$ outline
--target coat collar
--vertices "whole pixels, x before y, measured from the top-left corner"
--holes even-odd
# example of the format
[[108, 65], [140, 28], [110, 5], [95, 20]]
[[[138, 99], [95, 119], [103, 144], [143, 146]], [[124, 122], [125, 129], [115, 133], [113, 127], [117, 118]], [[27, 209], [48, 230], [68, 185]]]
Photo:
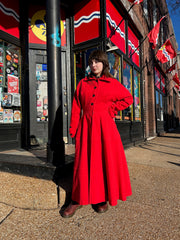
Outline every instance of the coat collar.
[[109, 77], [107, 77], [104, 75], [98, 78], [95, 77], [96, 76], [90, 75], [92, 76], [88, 76], [84, 78], [85, 83], [86, 82], [91, 81], [96, 81], [98, 79], [99, 81], [103, 81], [108, 83], [111, 82], [111, 78]]

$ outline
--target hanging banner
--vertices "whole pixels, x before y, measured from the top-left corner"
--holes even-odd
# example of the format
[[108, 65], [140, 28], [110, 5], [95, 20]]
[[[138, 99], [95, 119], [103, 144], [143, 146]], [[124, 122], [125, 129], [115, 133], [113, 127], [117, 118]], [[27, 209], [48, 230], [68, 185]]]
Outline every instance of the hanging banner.
[[[112, 1], [108, 0], [106, 2], [106, 19], [107, 35], [108, 39], [111, 35], [113, 30], [115, 30], [118, 25], [123, 18], [122, 17], [115, 7], [111, 2]], [[125, 53], [125, 22], [123, 21], [112, 36], [110, 40], [124, 53]]]
[[88, 2], [87, 1], [76, 4], [74, 12], [74, 43], [76, 44], [90, 40], [96, 38], [100, 36], [100, 1], [98, 0], [92, 0]]
[[0, 19], [1, 17], [0, 26], [0, 30], [1, 30], [17, 38], [19, 38], [19, 23], [20, 19], [19, 12], [19, 0], [7, 1], [9, 0], [1, 0], [0, 3]]

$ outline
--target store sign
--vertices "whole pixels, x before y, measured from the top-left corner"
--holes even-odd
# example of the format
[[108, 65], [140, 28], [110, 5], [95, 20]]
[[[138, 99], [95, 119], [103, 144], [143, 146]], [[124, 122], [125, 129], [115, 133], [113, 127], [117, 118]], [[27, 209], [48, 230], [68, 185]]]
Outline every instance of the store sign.
[[1, 0], [0, 3], [0, 19], [1, 17], [0, 26], [0, 30], [1, 30], [15, 37], [19, 38], [19, 23], [20, 19], [19, 12], [19, 0], [8, 1], [6, 0]]
[[86, 41], [96, 38], [100, 36], [100, 1], [98, 0], [92, 0], [88, 2], [89, 3], [83, 1], [79, 4], [77, 4], [75, 8], [74, 19], [74, 40], [75, 44], [77, 44]]
[[[117, 27], [121, 20], [122, 20], [122, 16], [120, 14], [111, 2], [112, 1], [108, 0], [106, 2], [106, 19], [107, 35], [108, 39], [112, 34], [111, 40], [121, 51], [125, 53], [125, 25], [124, 20], [118, 28]], [[115, 34], [112, 35], [113, 30], [115, 30], [116, 28]]]

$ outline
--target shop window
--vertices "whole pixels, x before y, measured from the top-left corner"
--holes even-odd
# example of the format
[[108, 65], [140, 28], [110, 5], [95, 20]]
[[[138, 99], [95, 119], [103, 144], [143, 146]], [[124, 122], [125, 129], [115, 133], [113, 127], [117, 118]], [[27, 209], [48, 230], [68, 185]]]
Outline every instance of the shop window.
[[166, 99], [163, 95], [162, 93], [157, 90], [156, 91], [156, 113], [157, 121], [164, 121], [164, 116], [166, 113]]
[[47, 79], [47, 64], [36, 64], [36, 94], [37, 118], [37, 122], [41, 122], [48, 121], [48, 96]]
[[161, 78], [161, 91], [165, 94], [166, 93], [165, 86], [165, 79], [162, 75]]
[[[132, 67], [125, 61], [123, 61], [123, 85], [128, 89], [131, 94], [132, 94]], [[131, 105], [131, 106], [124, 110], [123, 111], [123, 119], [126, 120], [132, 120], [133, 118], [133, 105]]]
[[140, 102], [141, 104], [140, 97], [140, 74], [136, 71], [134, 69], [134, 107], [135, 121], [141, 121], [141, 106]]
[[160, 120], [163, 121], [164, 121], [163, 110], [163, 97], [161, 93], [160, 96]]
[[155, 81], [156, 97], [156, 113], [157, 121], [164, 121], [164, 117], [166, 113], [166, 101], [165, 92], [166, 94], [165, 85], [165, 79], [163, 75], [155, 68]]
[[160, 121], [161, 120], [160, 113], [160, 104], [159, 97], [159, 93], [156, 89], [156, 113], [157, 121]]
[[[109, 53], [111, 52], [108, 53], [108, 58], [110, 70], [110, 72], [113, 76], [115, 78], [120, 82], [121, 82], [121, 57], [115, 53], [113, 52]], [[122, 120], [122, 113], [121, 111], [116, 115], [116, 119]]]
[[160, 73], [155, 67], [155, 87], [159, 89], [160, 91], [161, 82], [161, 78]]
[[76, 90], [76, 87], [80, 80], [86, 76], [90, 73], [90, 68], [88, 64], [88, 59], [91, 52], [97, 49], [98, 48], [93, 48], [89, 49], [77, 52], [74, 55], [74, 87]]
[[160, 90], [163, 94], [166, 94], [165, 81], [165, 79], [163, 75], [155, 68], [155, 85], [156, 89]]
[[21, 121], [21, 97], [20, 88], [21, 84], [20, 79], [20, 49], [16, 46], [12, 44], [6, 42], [2, 40], [0, 40], [0, 123], [20, 123]]

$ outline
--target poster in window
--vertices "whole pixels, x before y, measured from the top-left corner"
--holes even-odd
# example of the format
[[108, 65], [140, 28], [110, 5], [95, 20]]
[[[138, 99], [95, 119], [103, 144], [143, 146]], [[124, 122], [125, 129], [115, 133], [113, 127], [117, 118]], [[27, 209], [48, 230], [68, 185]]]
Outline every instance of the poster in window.
[[[126, 88], [127, 89], [128, 89], [130, 93], [132, 92], [131, 89], [131, 82], [132, 78], [131, 73], [131, 67], [128, 63], [124, 61], [123, 64], [123, 84]], [[124, 119], [126, 120], [130, 120], [130, 118], [133, 112], [132, 111], [132, 104], [131, 107], [126, 108], [128, 109], [123, 110]]]
[[108, 53], [108, 57], [110, 72], [113, 76], [115, 78], [119, 81], [120, 81], [120, 70], [121, 72], [120, 65], [120, 58], [117, 54], [113, 53]]
[[3, 117], [3, 109], [1, 107], [0, 112], [0, 123], [3, 123], [4, 122]]
[[13, 75], [9, 75], [7, 76], [8, 80], [8, 93], [19, 93], [19, 78]]
[[21, 97], [20, 99], [21, 95], [20, 94], [14, 93], [12, 95], [12, 106], [16, 106], [17, 107], [21, 106]]
[[14, 114], [13, 116], [13, 110], [11, 109], [4, 109], [3, 116], [4, 123], [13, 123], [13, 118]]
[[136, 121], [140, 121], [141, 120], [141, 116], [140, 101], [140, 76], [138, 72], [136, 71], [134, 71], [134, 98], [135, 118]]
[[14, 122], [20, 122], [21, 120], [21, 111], [19, 110], [14, 110]]
[[3, 93], [2, 96], [2, 107], [11, 107], [12, 105], [12, 94], [7, 93]]
[[123, 84], [129, 91], [131, 94], [131, 68], [129, 64], [127, 64], [124, 60], [123, 65]]
[[47, 95], [48, 91], [47, 86], [47, 64], [36, 64], [36, 98], [37, 116], [37, 121], [39, 122], [44, 121], [48, 121], [48, 99]]

